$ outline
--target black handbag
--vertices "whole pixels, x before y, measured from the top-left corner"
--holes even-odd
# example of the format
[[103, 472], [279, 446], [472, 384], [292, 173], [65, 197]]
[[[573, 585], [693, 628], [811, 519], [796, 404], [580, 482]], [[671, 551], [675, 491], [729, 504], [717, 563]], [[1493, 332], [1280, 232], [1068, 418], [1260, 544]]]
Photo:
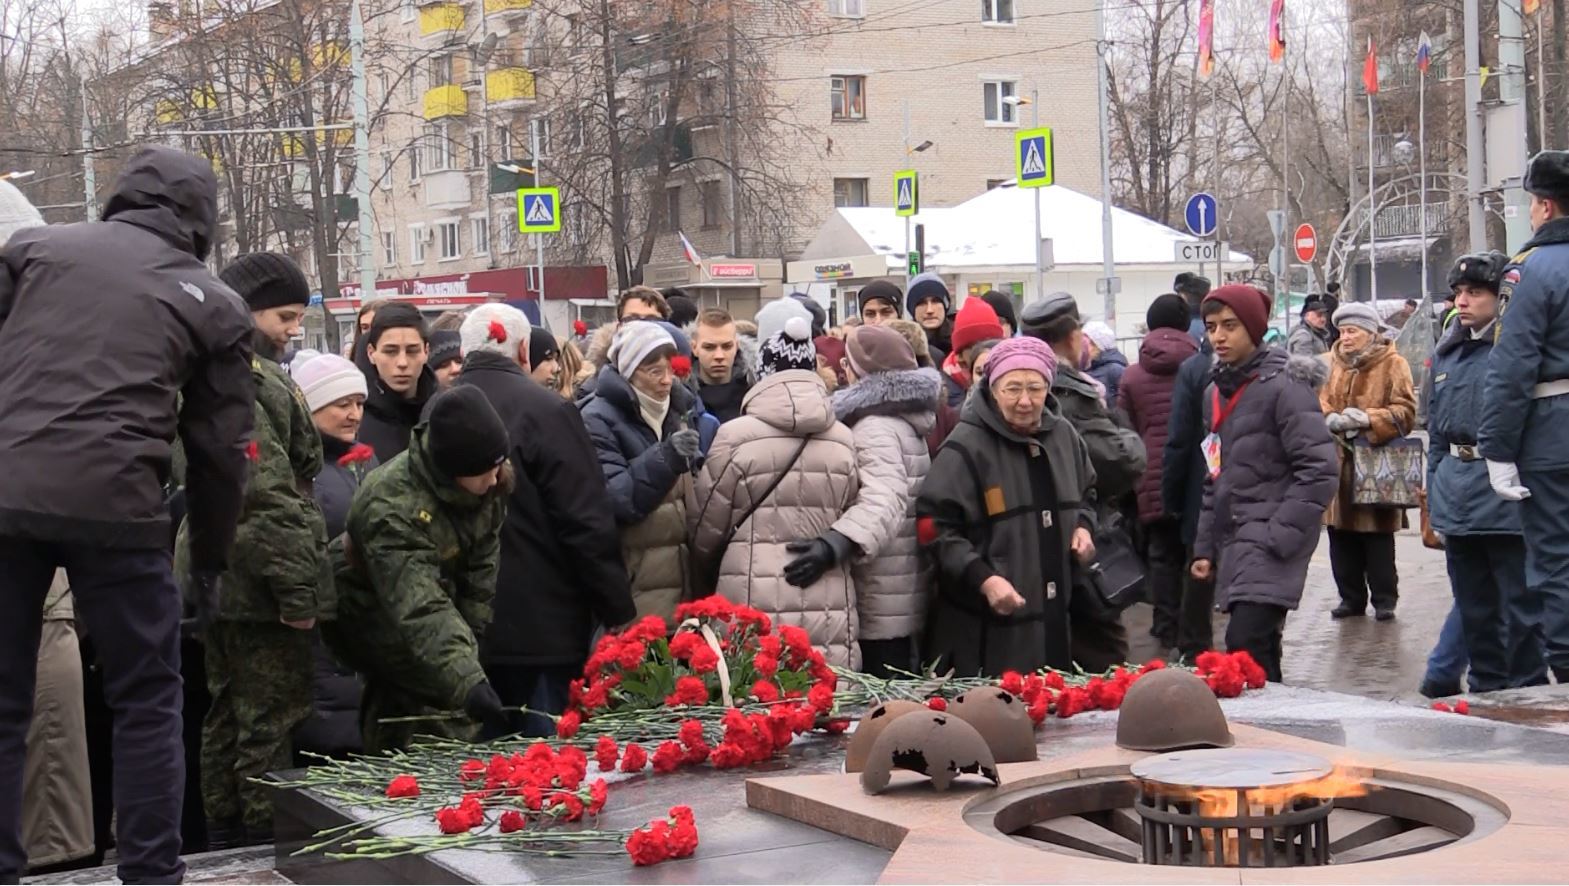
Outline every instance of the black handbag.
[[1124, 515], [1112, 512], [1105, 517], [1093, 537], [1097, 557], [1083, 572], [1086, 582], [1096, 593], [1104, 604], [1117, 612], [1148, 599], [1148, 580], [1145, 566], [1137, 551]]

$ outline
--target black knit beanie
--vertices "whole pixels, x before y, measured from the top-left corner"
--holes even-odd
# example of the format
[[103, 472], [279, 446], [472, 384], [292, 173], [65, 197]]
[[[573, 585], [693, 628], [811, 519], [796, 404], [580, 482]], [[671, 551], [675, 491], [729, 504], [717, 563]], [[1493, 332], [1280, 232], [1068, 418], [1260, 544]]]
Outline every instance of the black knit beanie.
[[507, 457], [510, 444], [507, 430], [483, 392], [471, 385], [458, 385], [432, 398], [426, 422], [429, 451], [436, 468], [449, 478], [480, 476], [495, 468]]
[[531, 326], [530, 333], [529, 360], [531, 369], [536, 367], [558, 355], [559, 348], [553, 335], [547, 330], [539, 326]]
[[308, 305], [311, 295], [308, 281], [299, 266], [286, 255], [272, 252], [260, 252], [241, 255], [223, 269], [220, 276], [246, 303], [252, 312], [290, 305]]
[[993, 290], [989, 290], [981, 295], [982, 300], [992, 307], [999, 320], [1007, 324], [1007, 328], [1017, 334], [1019, 326], [1016, 309], [1012, 298], [1007, 294]]
[[875, 280], [860, 289], [857, 298], [862, 309], [869, 301], [883, 301], [893, 308], [896, 316], [902, 316], [904, 295], [897, 285], [885, 280]]
[[430, 333], [428, 364], [433, 371], [441, 368], [448, 363], [462, 358], [461, 347], [461, 334], [454, 330], [438, 330]]
[[1190, 328], [1193, 313], [1188, 303], [1181, 295], [1174, 293], [1167, 293], [1155, 298], [1146, 314], [1146, 325], [1149, 331], [1162, 328], [1186, 331]]

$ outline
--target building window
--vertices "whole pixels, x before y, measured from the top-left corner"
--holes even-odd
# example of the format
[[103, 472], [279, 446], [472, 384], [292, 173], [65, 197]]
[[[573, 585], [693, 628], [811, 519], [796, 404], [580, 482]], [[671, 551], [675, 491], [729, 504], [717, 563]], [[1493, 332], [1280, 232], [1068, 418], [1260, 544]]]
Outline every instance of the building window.
[[453, 56], [448, 54], [431, 56], [427, 61], [428, 86], [432, 88], [453, 83]]
[[984, 81], [983, 88], [984, 119], [987, 123], [1011, 125], [1016, 123], [1016, 107], [1006, 100], [1016, 96], [1017, 83], [1013, 81], [1002, 80], [1000, 81]]
[[828, 14], [834, 16], [857, 18], [865, 17], [865, 0], [827, 0]]
[[697, 108], [700, 113], [711, 113], [716, 106], [717, 85], [716, 78], [705, 76], [699, 79], [697, 83]]
[[666, 105], [668, 101], [668, 93], [661, 91], [655, 91], [652, 96], [649, 117], [651, 127], [656, 128], [664, 126], [667, 122]]
[[835, 76], [830, 78], [831, 90], [831, 112], [833, 120], [838, 121], [865, 119], [865, 76]]
[[718, 227], [720, 223], [721, 209], [721, 182], [717, 180], [704, 182], [699, 185], [702, 208], [702, 225], [705, 230]]
[[440, 249], [440, 260], [452, 260], [461, 257], [460, 242], [460, 227], [457, 221], [437, 223], [437, 227]]
[[421, 265], [425, 262], [426, 240], [426, 229], [424, 225], [411, 225], [409, 229], [411, 246], [410, 251], [412, 264]]
[[415, 72], [415, 66], [411, 64], [406, 70], [404, 74], [405, 99], [410, 102], [416, 102], [419, 98], [419, 94], [417, 80]]
[[487, 218], [473, 218], [471, 222], [472, 245], [475, 255], [490, 255], [489, 223]]
[[383, 252], [383, 263], [386, 267], [395, 265], [397, 261], [396, 257], [395, 232], [382, 232], [381, 237]]
[[587, 204], [581, 201], [574, 201], [566, 206], [563, 217], [566, 233], [571, 243], [577, 246], [581, 246], [587, 243], [590, 237], [591, 209]]
[[519, 236], [517, 214], [515, 210], [508, 210], [499, 214], [498, 218], [499, 232], [498, 245], [500, 250], [505, 253], [510, 253], [516, 249]]
[[545, 117], [530, 119], [530, 130], [531, 146], [538, 144], [538, 159], [549, 158], [550, 133], [548, 121]]
[[513, 158], [513, 143], [511, 131], [506, 125], [499, 125], [496, 132], [495, 151], [495, 160], [509, 160]]
[[666, 231], [671, 232], [681, 231], [681, 188], [679, 186], [666, 188]]
[[998, 24], [1014, 24], [1014, 0], [981, 0], [982, 6], [982, 22]]
[[408, 23], [415, 21], [416, 13], [415, 0], [401, 0], [399, 5], [401, 22]]
[[410, 177], [410, 181], [417, 182], [421, 177], [421, 153], [423, 148], [417, 139], [416, 142], [407, 151], [409, 159]]
[[385, 100], [390, 99], [391, 95], [391, 89], [388, 75], [385, 73], [378, 73], [378, 98]]
[[380, 179], [389, 179], [393, 173], [394, 161], [394, 155], [389, 151], [384, 151], [380, 153], [381, 169]]
[[836, 208], [855, 207], [865, 207], [869, 205], [868, 198], [868, 180], [864, 178], [834, 178], [834, 203]]
[[426, 155], [425, 170], [433, 172], [445, 171], [452, 168], [454, 157], [447, 123], [427, 124], [425, 131]]

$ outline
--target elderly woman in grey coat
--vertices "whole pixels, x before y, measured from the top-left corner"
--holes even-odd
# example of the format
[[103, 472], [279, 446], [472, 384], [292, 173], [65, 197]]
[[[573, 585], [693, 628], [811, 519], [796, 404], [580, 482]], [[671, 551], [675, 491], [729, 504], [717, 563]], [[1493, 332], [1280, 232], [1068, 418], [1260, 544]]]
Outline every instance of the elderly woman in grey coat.
[[936, 658], [938, 672], [950, 668], [963, 677], [1072, 666], [1068, 609], [1072, 562], [1089, 563], [1093, 558], [1095, 473], [1085, 443], [1062, 416], [1049, 392], [1057, 360], [1043, 341], [1026, 337], [1005, 340], [990, 353], [983, 382], [965, 402], [960, 422], [937, 455], [917, 500], [917, 536], [938, 568], [938, 586], [927, 625], [925, 658]]
[[938, 399], [943, 395], [944, 382], [937, 370], [917, 367], [914, 351], [902, 335], [886, 327], [864, 326], [849, 330], [842, 367], [851, 385], [834, 393], [834, 413], [853, 433], [860, 490], [854, 503], [833, 526], [860, 550], [852, 565], [859, 615], [863, 672], [889, 676], [888, 667], [909, 671], [916, 666], [914, 641], [924, 623], [931, 576], [916, 541], [914, 500], [932, 465], [926, 439], [935, 424]]
[[833, 528], [856, 499], [859, 484], [852, 433], [835, 419], [829, 393], [817, 373], [808, 320], [794, 318], [761, 348], [762, 377], [743, 399], [741, 416], [721, 426], [697, 478], [697, 506], [691, 518], [694, 575], [717, 577], [713, 587], [699, 588], [763, 611], [779, 623], [803, 627], [830, 664], [858, 667], [856, 591], [848, 567], [856, 545]]

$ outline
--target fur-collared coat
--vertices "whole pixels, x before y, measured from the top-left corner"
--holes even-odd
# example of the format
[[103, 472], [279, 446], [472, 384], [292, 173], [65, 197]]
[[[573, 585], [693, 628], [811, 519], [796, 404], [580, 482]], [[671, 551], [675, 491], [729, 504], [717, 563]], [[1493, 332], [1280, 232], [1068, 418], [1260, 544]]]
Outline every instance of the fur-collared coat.
[[[1357, 433], [1376, 447], [1405, 435], [1414, 428], [1416, 405], [1412, 376], [1408, 363], [1391, 342], [1380, 339], [1358, 354], [1346, 354], [1344, 338], [1331, 349], [1329, 380], [1319, 393], [1320, 406], [1326, 416], [1356, 407], [1367, 413], [1372, 426]], [[1338, 492], [1324, 514], [1324, 524], [1335, 529], [1371, 533], [1394, 533], [1406, 524], [1405, 511], [1352, 505], [1354, 466], [1351, 451], [1344, 446], [1337, 446], [1340, 455]]]

